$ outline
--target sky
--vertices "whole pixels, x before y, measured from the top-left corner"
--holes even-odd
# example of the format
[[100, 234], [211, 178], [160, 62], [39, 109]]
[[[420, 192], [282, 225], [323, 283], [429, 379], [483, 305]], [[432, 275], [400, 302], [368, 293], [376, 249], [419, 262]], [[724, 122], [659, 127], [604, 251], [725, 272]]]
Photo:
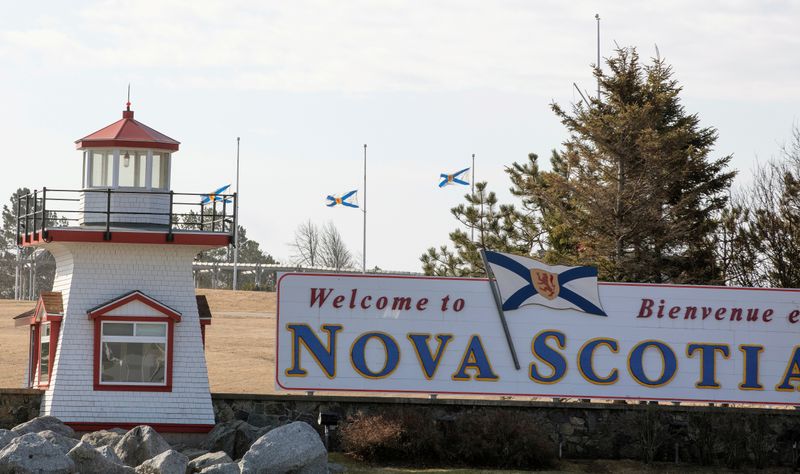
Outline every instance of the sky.
[[735, 186], [746, 186], [756, 163], [776, 157], [800, 117], [800, 34], [800, 2], [782, 1], [611, 1], [438, 0], [416, 1], [274, 1], [202, 0], [27, 2], [0, 0], [0, 136], [4, 148], [0, 195], [9, 196], [18, 187], [80, 188], [81, 161], [73, 141], [120, 119], [129, 82], [136, 119], [182, 142], [174, 157], [172, 187], [177, 192], [208, 192], [235, 179], [236, 137], [241, 137], [240, 221], [267, 252], [282, 262], [291, 262], [293, 234], [302, 222], [335, 223], [353, 252], [361, 257], [362, 213], [353, 209], [324, 207], [324, 196], [363, 188], [363, 144], [368, 144], [367, 223], [367, 267], [420, 272], [419, 256], [429, 247], [443, 245], [458, 224], [449, 209], [463, 201], [464, 187], [437, 188], [439, 174], [467, 167], [476, 153], [475, 175], [497, 193], [502, 202], [513, 202], [504, 168], [533, 152], [546, 159], [566, 139], [566, 132], [549, 107], [553, 102], [566, 106], [579, 99], [572, 83], [592, 94], [596, 87], [591, 72], [597, 49], [596, 13], [601, 17], [600, 55], [610, 57], [616, 45], [636, 47], [645, 61], [659, 52], [674, 69], [687, 111], [699, 114], [702, 125], [718, 128], [719, 136], [712, 158], [733, 154], [732, 167], [739, 171]]

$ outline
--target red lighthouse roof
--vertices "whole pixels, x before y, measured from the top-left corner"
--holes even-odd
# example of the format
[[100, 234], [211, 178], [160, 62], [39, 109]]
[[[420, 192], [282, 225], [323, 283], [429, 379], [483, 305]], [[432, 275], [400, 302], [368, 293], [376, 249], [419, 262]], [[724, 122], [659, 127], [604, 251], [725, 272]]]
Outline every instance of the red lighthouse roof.
[[134, 119], [134, 113], [129, 107], [124, 111], [121, 119], [75, 142], [78, 149], [102, 147], [120, 147], [147, 148], [174, 151], [179, 149], [179, 142], [157, 131]]

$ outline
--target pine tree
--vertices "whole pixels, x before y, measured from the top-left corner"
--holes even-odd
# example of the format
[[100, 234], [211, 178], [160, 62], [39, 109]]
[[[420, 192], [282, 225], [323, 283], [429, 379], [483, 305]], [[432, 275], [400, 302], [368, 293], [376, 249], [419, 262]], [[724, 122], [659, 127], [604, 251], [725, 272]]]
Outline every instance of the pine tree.
[[454, 248], [453, 251], [445, 245], [438, 247], [432, 247], [419, 258], [423, 264], [423, 270], [426, 275], [444, 276], [477, 277], [486, 275], [479, 250], [483, 248], [520, 254], [529, 254], [539, 240], [538, 227], [532, 214], [519, 211], [512, 205], [499, 205], [495, 192], [487, 192], [487, 182], [475, 183], [476, 193], [464, 195], [468, 205], [460, 204], [450, 210], [463, 227], [452, 231], [449, 236]]
[[602, 98], [575, 104], [569, 113], [556, 103], [552, 108], [570, 134], [561, 151], [554, 151], [551, 160], [553, 171], [539, 172], [534, 158], [524, 165], [515, 164], [508, 170], [516, 189], [513, 193], [522, 199], [525, 206], [538, 209], [547, 239], [547, 260], [569, 263], [597, 264], [601, 278], [614, 281], [716, 283], [720, 282], [720, 271], [715, 262], [714, 238], [719, 222], [719, 215], [727, 202], [727, 191], [736, 172], [727, 169], [731, 156], [714, 159], [709, 158], [718, 134], [713, 127], [700, 127], [697, 114], [687, 114], [679, 99], [681, 88], [673, 77], [672, 69], [660, 58], [654, 58], [650, 64], [642, 66], [635, 48], [620, 48], [607, 62], [608, 74], [595, 69], [603, 94]]

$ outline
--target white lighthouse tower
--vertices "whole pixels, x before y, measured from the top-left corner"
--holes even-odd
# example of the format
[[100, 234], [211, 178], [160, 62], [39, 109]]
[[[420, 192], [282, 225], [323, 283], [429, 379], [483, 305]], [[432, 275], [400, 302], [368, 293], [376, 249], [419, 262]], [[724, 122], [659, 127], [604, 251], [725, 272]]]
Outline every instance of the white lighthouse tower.
[[57, 269], [52, 292], [43, 293], [34, 311], [18, 316], [18, 322], [31, 326], [28, 385], [45, 390], [40, 414], [55, 416], [80, 431], [148, 424], [161, 431], [206, 432], [215, 424], [204, 353], [204, 329], [210, 321], [206, 303], [196, 299], [191, 262], [200, 251], [230, 245], [236, 223], [235, 194], [215, 196], [170, 191], [173, 156], [181, 144], [136, 120], [129, 102], [122, 119], [75, 142], [83, 158], [82, 173], [82, 187], [74, 190], [44, 188], [20, 199], [17, 205], [19, 245], [46, 248], [55, 258]]

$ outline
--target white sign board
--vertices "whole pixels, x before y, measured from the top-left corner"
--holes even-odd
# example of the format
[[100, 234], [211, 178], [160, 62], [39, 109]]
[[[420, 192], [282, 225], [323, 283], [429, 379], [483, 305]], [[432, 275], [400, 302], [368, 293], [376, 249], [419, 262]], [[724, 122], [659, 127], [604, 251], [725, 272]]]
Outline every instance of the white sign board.
[[276, 382], [279, 389], [292, 390], [430, 393], [753, 403], [800, 405], [800, 290], [745, 289], [723, 287], [600, 283], [599, 296], [605, 316], [529, 304], [504, 313], [521, 369], [516, 370], [488, 280], [387, 276], [293, 274], [282, 274], [278, 284]]

